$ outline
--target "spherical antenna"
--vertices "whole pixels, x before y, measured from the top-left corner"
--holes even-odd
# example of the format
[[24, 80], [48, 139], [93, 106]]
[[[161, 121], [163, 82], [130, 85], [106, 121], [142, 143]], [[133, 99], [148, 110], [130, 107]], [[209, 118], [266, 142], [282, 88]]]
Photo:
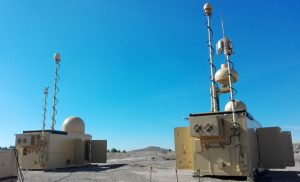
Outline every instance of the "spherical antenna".
[[55, 53], [54, 55], [54, 59], [57, 63], [58, 62], [62, 59], [61, 58], [59, 53]]
[[206, 16], [211, 16], [212, 10], [212, 5], [208, 3], [206, 3], [205, 5], [204, 3], [203, 9]]
[[[221, 69], [218, 70], [215, 74], [215, 78], [217, 82], [225, 85], [229, 85], [228, 69], [228, 65], [226, 64], [221, 64]], [[238, 75], [237, 71], [231, 68], [230, 69], [230, 70], [232, 78], [232, 82], [237, 82], [238, 79]]]

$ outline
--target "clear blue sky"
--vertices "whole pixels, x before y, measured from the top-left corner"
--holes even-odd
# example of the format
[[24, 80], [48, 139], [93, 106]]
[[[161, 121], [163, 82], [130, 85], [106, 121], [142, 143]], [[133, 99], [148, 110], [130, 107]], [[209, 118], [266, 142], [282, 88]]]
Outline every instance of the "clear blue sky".
[[[45, 86], [50, 86], [48, 101], [47, 128], [50, 128], [51, 109], [53, 90], [54, 64], [53, 53], [57, 51], [61, 53], [60, 88], [56, 129], [60, 130], [62, 122], [66, 117], [73, 115], [82, 117], [86, 124], [86, 133], [92, 134], [94, 139], [107, 139], [109, 148], [113, 147], [129, 150], [153, 145], [168, 148], [174, 148], [173, 135], [173, 128], [179, 126], [188, 126], [187, 122], [181, 119], [191, 113], [209, 111], [209, 74], [207, 40], [207, 33], [202, 8], [205, 0], [89, 0], [73, 1], [49, 0], [41, 1], [1, 0], [0, 5], [0, 109], [0, 146], [8, 146], [14, 143], [14, 134], [27, 130], [41, 129], [43, 90]], [[300, 63], [299, 35], [300, 29], [300, 0], [282, 1], [260, 0], [246, 1], [231, 0], [221, 1], [210, 1], [214, 6], [213, 25], [215, 43], [221, 36], [220, 16], [222, 11], [225, 23], [225, 32], [233, 41], [235, 54], [231, 57], [239, 74], [239, 82], [234, 86], [238, 91], [236, 98], [245, 102], [250, 113], [264, 126], [280, 126], [285, 130], [291, 130], [295, 141], [300, 141], [299, 77]], [[217, 66], [224, 62], [224, 56], [219, 56], [214, 58]], [[227, 95], [222, 98], [222, 109], [229, 98]]]

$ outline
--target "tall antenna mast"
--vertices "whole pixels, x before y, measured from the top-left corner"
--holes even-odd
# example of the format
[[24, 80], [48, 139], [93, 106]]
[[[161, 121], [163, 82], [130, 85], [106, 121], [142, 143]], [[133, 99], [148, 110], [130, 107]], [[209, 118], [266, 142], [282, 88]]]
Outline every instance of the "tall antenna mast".
[[219, 54], [223, 52], [226, 58], [228, 77], [228, 83], [229, 87], [230, 99], [232, 109], [233, 123], [234, 127], [236, 127], [235, 107], [236, 102], [234, 98], [234, 93], [235, 89], [233, 87], [233, 82], [234, 82], [238, 79], [234, 77], [233, 72], [237, 73], [235, 71], [233, 68], [233, 64], [230, 60], [230, 57], [233, 52], [233, 48], [231, 40], [225, 36], [224, 25], [223, 16], [222, 19], [222, 24], [221, 22], [222, 28], [222, 39], [218, 41], [217, 46], [218, 55]]
[[44, 101], [43, 110], [43, 114], [42, 129], [42, 140], [46, 139], [45, 138], [44, 132], [45, 128], [46, 117], [46, 113], [47, 109], [46, 111], [47, 101], [48, 91], [49, 87], [46, 87], [44, 90]]
[[52, 118], [51, 129], [54, 130], [54, 126], [56, 123], [55, 117], [57, 113], [56, 106], [58, 102], [57, 98], [56, 96], [59, 90], [57, 86], [57, 82], [58, 82], [60, 78], [58, 72], [60, 67], [60, 63], [59, 63], [61, 59], [60, 60], [60, 55], [59, 53], [55, 53], [54, 55], [55, 67], [55, 71], [54, 88], [53, 102], [52, 111]]
[[217, 91], [217, 84], [215, 81], [215, 73], [216, 69], [213, 62], [213, 57], [214, 51], [212, 45], [212, 32], [211, 25], [210, 21], [211, 21], [212, 8], [211, 4], [207, 3], [206, 3], [203, 8], [204, 9], [204, 13], [207, 18], [207, 22], [208, 38], [209, 56], [209, 60], [211, 76], [210, 78], [211, 82], [210, 90], [211, 104], [211, 110], [212, 112], [216, 112], [219, 111], [219, 99]]

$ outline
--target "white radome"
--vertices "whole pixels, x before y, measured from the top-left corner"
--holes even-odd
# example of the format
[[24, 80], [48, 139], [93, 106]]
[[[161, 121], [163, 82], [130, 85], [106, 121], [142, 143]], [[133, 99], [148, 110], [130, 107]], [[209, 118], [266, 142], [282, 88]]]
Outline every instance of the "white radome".
[[[247, 110], [247, 108], [245, 104], [241, 101], [240, 100], [236, 100], [235, 102], [234, 100], [234, 105], [235, 111], [238, 111]], [[225, 109], [223, 110], [228, 111], [232, 111], [232, 101], [230, 101], [225, 105]]]
[[66, 118], [63, 123], [62, 126], [62, 131], [65, 131], [71, 133], [79, 133], [84, 134], [85, 132], [85, 125], [83, 120], [79, 117], [73, 116], [69, 116], [71, 117]]
[[204, 3], [203, 9], [206, 15], [211, 15], [212, 9], [212, 5], [208, 3], [206, 3], [205, 5]]
[[58, 62], [62, 59], [61, 58], [59, 53], [55, 53], [54, 55], [54, 59], [57, 63]]

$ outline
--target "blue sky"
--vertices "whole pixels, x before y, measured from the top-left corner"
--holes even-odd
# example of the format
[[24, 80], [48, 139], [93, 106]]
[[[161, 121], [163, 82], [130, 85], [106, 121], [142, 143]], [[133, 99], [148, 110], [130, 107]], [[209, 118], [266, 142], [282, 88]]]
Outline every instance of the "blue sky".
[[[113, 147], [129, 150], [153, 145], [168, 148], [174, 148], [173, 128], [179, 126], [188, 126], [184, 119], [189, 113], [206, 112], [210, 110], [208, 51], [206, 43], [207, 33], [202, 8], [206, 1], [198, 0], [185, 1], [181, 0], [105, 0], [71, 1], [50, 0], [40, 1], [2, 0], [0, 4], [0, 58], [1, 62], [0, 73], [0, 121], [2, 125], [0, 129], [0, 146], [8, 146], [14, 143], [14, 134], [27, 130], [41, 129], [43, 97], [43, 87], [50, 86], [48, 101], [47, 128], [50, 128], [51, 108], [53, 89], [54, 66], [53, 55], [57, 51], [62, 54], [58, 100], [59, 99], [56, 129], [60, 131], [62, 122], [69, 115], [81, 116], [86, 124], [86, 133], [92, 134], [94, 139], [107, 139], [109, 148]], [[236, 98], [245, 102], [250, 113], [264, 126], [280, 126], [285, 130], [291, 130], [294, 142], [300, 140], [299, 77], [300, 61], [299, 38], [300, 26], [300, 1], [295, 0], [285, 1], [241, 1], [235, 0], [219, 1], [210, 1], [214, 8], [212, 23], [214, 34], [214, 42], [221, 38], [221, 13], [225, 22], [225, 32], [233, 41], [235, 54], [231, 57], [239, 74], [239, 82], [233, 86], [238, 90]], [[217, 67], [224, 62], [224, 55], [214, 57]], [[229, 94], [221, 97], [221, 109], [229, 99]]]

